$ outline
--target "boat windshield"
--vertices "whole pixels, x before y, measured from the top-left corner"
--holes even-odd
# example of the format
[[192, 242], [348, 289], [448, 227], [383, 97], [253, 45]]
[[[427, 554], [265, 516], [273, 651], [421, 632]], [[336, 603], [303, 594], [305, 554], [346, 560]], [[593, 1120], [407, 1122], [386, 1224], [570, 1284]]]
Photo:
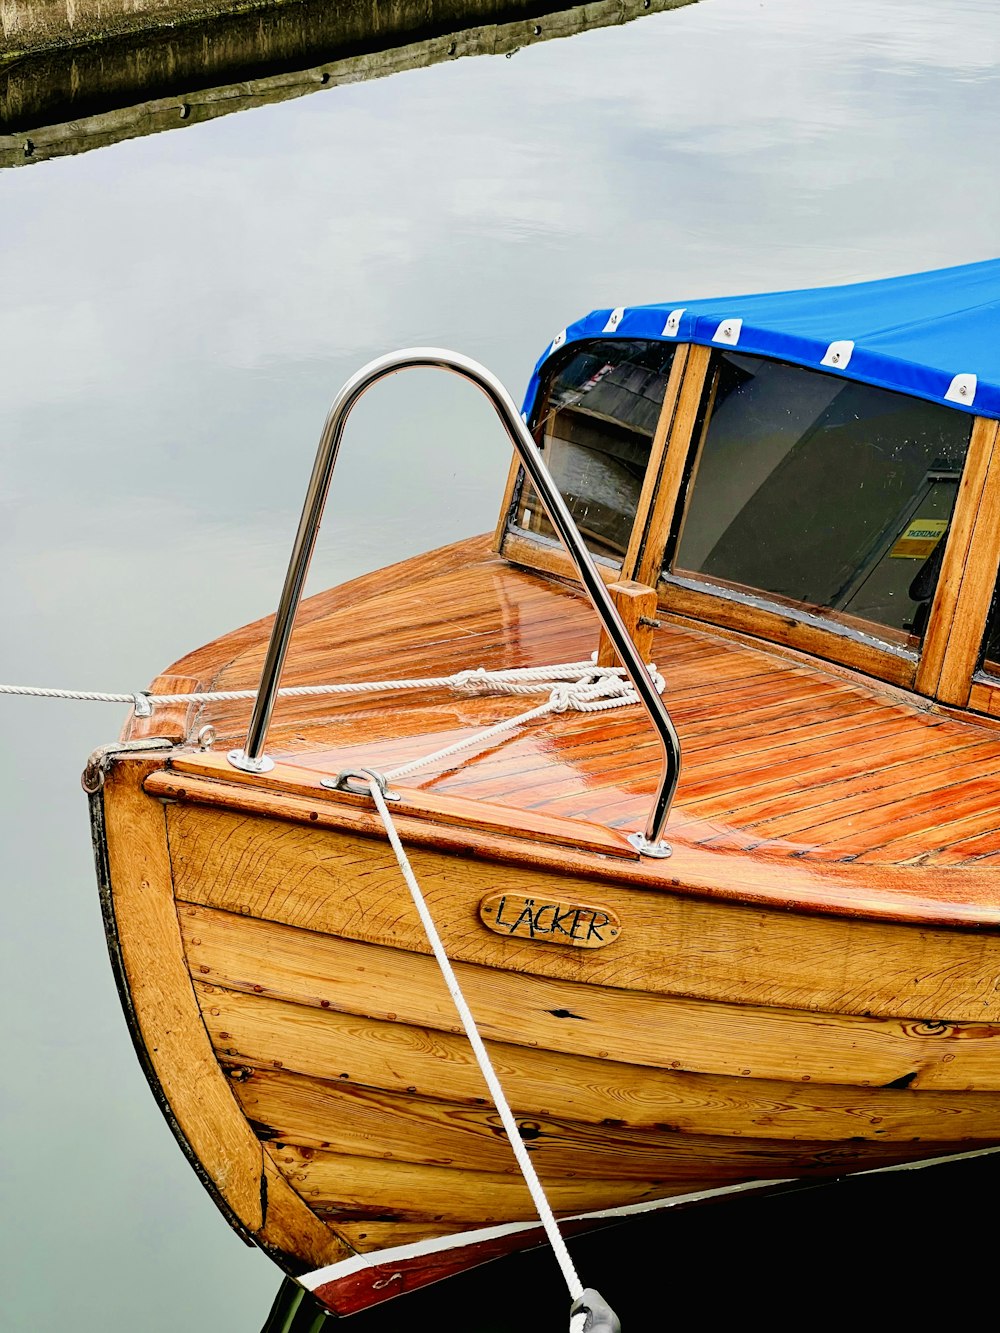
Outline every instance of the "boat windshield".
[[722, 593], [811, 612], [863, 631], [882, 626], [878, 637], [910, 645], [919, 641], [926, 623], [971, 432], [972, 418], [943, 406], [781, 362], [726, 351], [715, 355], [702, 412], [700, 447], [692, 451], [681, 522], [666, 571], [675, 578], [696, 577], [700, 586], [711, 580]]
[[[553, 358], [537, 397], [531, 428], [545, 460], [591, 552], [620, 565], [629, 540], [674, 352], [673, 345], [652, 341], [606, 339], [574, 344], [561, 358]], [[513, 522], [515, 530], [545, 537], [556, 537], [529, 482], [523, 482], [515, 503]]]

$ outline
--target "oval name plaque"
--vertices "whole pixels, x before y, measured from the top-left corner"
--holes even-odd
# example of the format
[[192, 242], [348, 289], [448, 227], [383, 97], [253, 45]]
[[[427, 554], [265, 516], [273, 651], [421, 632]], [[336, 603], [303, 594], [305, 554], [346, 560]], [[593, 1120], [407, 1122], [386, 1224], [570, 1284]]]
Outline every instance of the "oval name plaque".
[[480, 918], [489, 929], [501, 935], [590, 949], [600, 948], [612, 943], [620, 936], [622, 929], [620, 918], [610, 909], [588, 904], [534, 897], [508, 892], [488, 895], [481, 902], [479, 908]]

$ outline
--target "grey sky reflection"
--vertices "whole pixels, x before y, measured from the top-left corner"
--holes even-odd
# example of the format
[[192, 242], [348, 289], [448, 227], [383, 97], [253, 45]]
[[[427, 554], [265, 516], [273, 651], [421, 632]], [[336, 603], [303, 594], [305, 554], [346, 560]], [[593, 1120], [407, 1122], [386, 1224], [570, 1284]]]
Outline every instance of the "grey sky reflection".
[[[997, 252], [1000, 182], [982, 163], [1000, 105], [1000, 23], [993, 0], [914, 4], [903, 0], [705, 0], [701, 5], [493, 60], [464, 61], [336, 91], [0, 176], [0, 376], [0, 543], [4, 562], [2, 679], [136, 689], [184, 650], [273, 607], [316, 437], [333, 391], [367, 357], [406, 343], [444, 343], [484, 359], [520, 395], [535, 359], [557, 329], [594, 306], [857, 279], [981, 258]], [[78, 773], [89, 748], [115, 735], [118, 715], [67, 706], [4, 702], [2, 786], [9, 885], [2, 939], [6, 1050], [21, 1070], [0, 1121], [17, 1157], [4, 1168], [20, 1225], [7, 1250], [17, 1284], [3, 1311], [11, 1329], [198, 1328], [253, 1333], [277, 1279], [268, 1264], [232, 1240], [168, 1137], [134, 1066], [103, 955]], [[389, 384], [361, 408], [349, 438], [314, 581], [329, 581], [492, 525], [507, 459], [483, 405], [467, 388], [417, 376]], [[67, 1223], [75, 1243], [53, 1280], [52, 1255], [66, 1253]], [[50, 1198], [57, 1177], [67, 1200], [63, 1214]]]

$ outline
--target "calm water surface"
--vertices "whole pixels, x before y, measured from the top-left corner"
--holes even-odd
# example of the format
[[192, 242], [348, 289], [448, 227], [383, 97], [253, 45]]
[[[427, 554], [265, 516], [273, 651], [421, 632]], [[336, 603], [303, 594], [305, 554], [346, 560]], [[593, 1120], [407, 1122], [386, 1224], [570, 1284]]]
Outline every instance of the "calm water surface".
[[[0, 176], [0, 429], [3, 568], [0, 679], [112, 690], [140, 688], [182, 652], [273, 608], [319, 428], [334, 389], [368, 357], [408, 343], [441, 343], [485, 360], [519, 395], [536, 357], [556, 330], [593, 307], [867, 278], [983, 258], [1000, 249], [1000, 184], [990, 146], [1000, 110], [1000, 17], [994, 0], [839, 0], [704, 0], [700, 5], [497, 59], [459, 61]], [[5, 1330], [256, 1333], [278, 1282], [275, 1268], [228, 1232], [162, 1124], [133, 1056], [106, 961], [79, 773], [91, 748], [115, 737], [122, 719], [116, 708], [1, 700], [4, 888], [0, 970], [4, 1085], [0, 1120]], [[507, 460], [497, 429], [472, 389], [417, 373], [384, 387], [355, 415], [313, 578], [316, 587], [493, 525]], [[467, 1315], [454, 1314], [441, 1327], [469, 1328]]]

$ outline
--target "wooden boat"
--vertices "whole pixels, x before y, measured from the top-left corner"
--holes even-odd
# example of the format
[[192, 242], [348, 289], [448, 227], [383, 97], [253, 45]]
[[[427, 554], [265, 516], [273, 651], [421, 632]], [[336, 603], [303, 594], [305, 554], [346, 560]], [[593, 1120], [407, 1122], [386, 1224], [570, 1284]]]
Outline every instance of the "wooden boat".
[[[131, 718], [121, 745], [96, 755], [86, 773], [111, 952], [139, 1056], [175, 1134], [229, 1220], [342, 1313], [538, 1237], [532, 1206], [368, 794], [326, 786], [343, 770], [388, 771], [525, 710], [524, 698], [430, 690], [279, 698], [270, 727], [261, 700], [277, 679], [299, 687], [588, 661], [600, 639], [580, 581], [613, 589], [604, 658], [625, 657], [621, 622], [660, 671], [685, 758], [664, 834], [661, 820], [675, 777], [639, 704], [597, 714], [558, 712], [394, 781], [393, 816], [555, 1211], [582, 1227], [620, 1212], [722, 1190], [920, 1162], [1000, 1145], [1000, 623], [996, 589], [1000, 550], [1000, 261], [848, 287], [596, 312], [558, 336], [540, 361], [527, 400], [529, 481], [512, 466], [497, 530], [358, 579], [305, 601], [291, 642], [280, 642], [304, 576], [301, 539], [279, 615], [219, 638], [169, 667], [150, 693], [183, 697]], [[386, 361], [347, 387], [330, 417], [303, 524], [321, 509], [344, 415], [369, 382], [405, 362], [470, 364], [422, 353]], [[595, 559], [580, 575], [542, 512], [543, 457]], [[248, 699], [188, 702], [191, 691], [254, 691], [265, 677], [247, 742]]]

